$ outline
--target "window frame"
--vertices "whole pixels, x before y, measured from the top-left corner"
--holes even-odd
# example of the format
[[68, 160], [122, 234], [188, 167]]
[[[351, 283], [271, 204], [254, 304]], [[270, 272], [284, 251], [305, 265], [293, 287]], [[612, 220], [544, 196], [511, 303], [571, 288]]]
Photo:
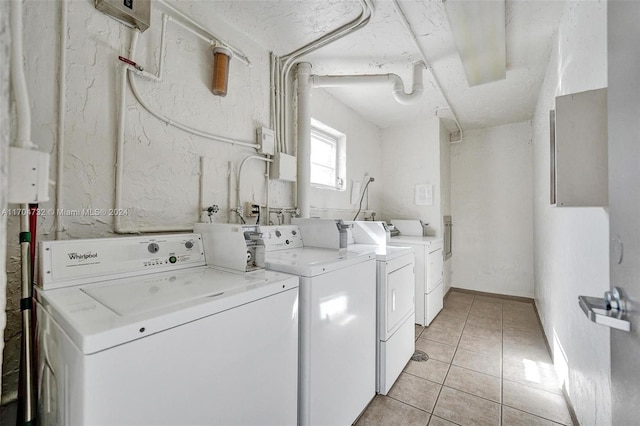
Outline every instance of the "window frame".
[[[335, 165], [334, 169], [336, 178], [334, 185], [328, 185], [311, 181], [311, 186], [320, 189], [327, 189], [339, 191], [345, 191], [347, 179], [346, 166], [346, 135], [313, 118], [311, 119], [310, 142], [313, 146], [314, 139], [335, 144]], [[312, 157], [310, 154], [310, 169], [313, 169], [314, 165], [312, 161]], [[323, 167], [322, 165], [316, 163], [316, 166]]]

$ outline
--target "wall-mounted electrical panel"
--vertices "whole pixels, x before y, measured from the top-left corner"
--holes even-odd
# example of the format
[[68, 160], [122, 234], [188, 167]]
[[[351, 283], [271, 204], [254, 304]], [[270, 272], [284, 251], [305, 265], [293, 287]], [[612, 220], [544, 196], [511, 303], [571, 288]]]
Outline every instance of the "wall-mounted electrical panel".
[[9, 152], [9, 176], [8, 183], [9, 185], [8, 202], [14, 204], [20, 204], [44, 202], [49, 200], [48, 190], [49, 186], [49, 154], [34, 150], [14, 147], [10, 147]]
[[276, 153], [276, 155], [274, 156], [272, 165], [270, 169], [270, 178], [273, 179], [287, 181], [296, 181], [297, 177], [297, 165], [296, 158], [297, 157], [282, 153]]
[[275, 134], [273, 130], [263, 127], [260, 128], [256, 129], [256, 141], [260, 146], [258, 152], [265, 155], [275, 155]]
[[608, 205], [608, 156], [607, 113], [607, 92], [605, 88], [556, 97], [556, 110], [550, 112], [550, 204], [560, 207], [592, 207]]
[[149, 28], [151, 21], [151, 0], [95, 0], [95, 7], [99, 10], [128, 26], [137, 28], [142, 32]]

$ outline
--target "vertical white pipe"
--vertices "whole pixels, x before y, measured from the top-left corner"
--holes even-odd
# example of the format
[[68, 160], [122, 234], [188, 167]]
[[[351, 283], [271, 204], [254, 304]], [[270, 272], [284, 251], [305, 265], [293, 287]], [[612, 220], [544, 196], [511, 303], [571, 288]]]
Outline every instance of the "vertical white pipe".
[[311, 89], [312, 87], [310, 82], [311, 64], [307, 63], [299, 63], [297, 66], [297, 97], [298, 101], [297, 110], [297, 203], [301, 213], [300, 217], [305, 218], [310, 218], [310, 179], [311, 169], [310, 165], [311, 143]]
[[[63, 202], [62, 198], [63, 194], [64, 176], [64, 154], [65, 140], [64, 136], [66, 99], [66, 73], [67, 27], [68, 16], [67, 9], [67, 0], [61, 0], [60, 29], [60, 46], [59, 69], [58, 117], [57, 140], [57, 151], [56, 164], [57, 168], [56, 175], [56, 187], [55, 204], [56, 212], [60, 212], [63, 207]], [[64, 230], [63, 214], [56, 214], [55, 219], [56, 225], [55, 238], [59, 240]]]
[[29, 98], [24, 69], [23, 46], [23, 0], [15, 0], [11, 2], [11, 31], [12, 35], [11, 50], [11, 70], [10, 75], [16, 106], [17, 128], [15, 146], [25, 148], [29, 148], [33, 147], [31, 140], [31, 117], [29, 103]]
[[204, 197], [205, 197], [204, 193], [205, 191], [204, 180], [206, 157], [202, 156], [200, 158], [200, 166], [199, 189], [199, 197], [198, 212], [197, 216], [198, 218], [198, 222], [202, 221], [201, 220], [202, 214], [205, 209], [204, 202]]
[[[121, 209], [124, 173], [124, 163], [125, 126], [126, 110], [127, 76], [127, 66], [123, 64], [121, 67], [120, 93], [118, 113], [118, 125], [115, 172], [115, 190], [114, 209]], [[122, 215], [114, 215], [114, 230], [117, 234], [126, 232], [123, 228], [121, 219]], [[129, 56], [132, 59], [134, 51], [139, 34], [139, 30], [133, 30], [130, 47]]]
[[[270, 197], [270, 161], [266, 161], [265, 182], [266, 199], [265, 210], [265, 215], [263, 215], [264, 225], [269, 225], [269, 219]], [[270, 159], [270, 155], [267, 155], [267, 158]]]

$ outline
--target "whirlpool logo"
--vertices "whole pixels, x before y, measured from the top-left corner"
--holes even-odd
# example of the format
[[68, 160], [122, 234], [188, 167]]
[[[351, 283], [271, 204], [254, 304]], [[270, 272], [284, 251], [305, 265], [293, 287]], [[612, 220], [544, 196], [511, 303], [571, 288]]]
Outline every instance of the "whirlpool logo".
[[88, 259], [93, 259], [98, 257], [98, 253], [88, 252], [83, 254], [75, 253], [68, 253], [69, 259], [72, 260], [76, 260], [80, 262], [82, 262]]

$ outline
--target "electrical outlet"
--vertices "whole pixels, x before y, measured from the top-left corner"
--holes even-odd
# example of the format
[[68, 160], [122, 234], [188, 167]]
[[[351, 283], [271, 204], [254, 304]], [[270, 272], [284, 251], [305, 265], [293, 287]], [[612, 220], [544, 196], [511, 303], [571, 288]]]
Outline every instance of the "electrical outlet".
[[255, 204], [251, 202], [246, 202], [245, 205], [245, 216], [248, 217], [254, 217], [259, 215], [260, 213], [260, 207], [262, 207], [258, 204]]

